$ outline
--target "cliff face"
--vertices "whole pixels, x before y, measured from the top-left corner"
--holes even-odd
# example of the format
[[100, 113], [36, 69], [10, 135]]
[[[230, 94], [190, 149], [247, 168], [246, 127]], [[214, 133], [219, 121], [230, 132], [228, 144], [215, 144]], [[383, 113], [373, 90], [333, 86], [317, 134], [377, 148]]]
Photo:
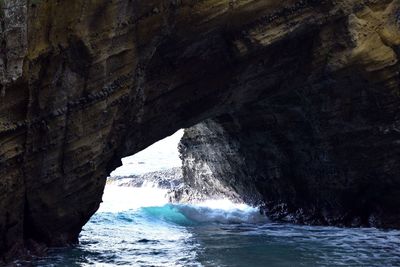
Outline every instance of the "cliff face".
[[226, 129], [222, 124], [218, 123], [213, 119], [201, 123], [187, 129], [179, 145], [180, 156], [182, 160], [183, 182], [183, 187], [174, 190], [173, 201], [186, 202], [194, 202], [209, 199], [218, 199], [225, 197], [238, 202], [245, 202], [256, 205], [261, 204], [263, 200], [258, 193], [253, 178], [248, 171], [249, 165], [246, 164], [246, 159], [241, 150], [241, 144], [238, 139], [244, 134], [233, 133]]
[[[384, 141], [377, 133], [377, 129], [369, 121], [359, 127], [343, 125], [343, 117], [314, 111], [310, 114], [302, 102], [298, 102], [298, 109], [293, 111], [288, 107], [271, 112], [271, 106], [258, 107], [256, 112], [253, 106], [248, 110], [221, 116], [206, 121], [187, 129], [180, 145], [183, 162], [183, 170], [185, 187], [175, 192], [175, 201], [196, 201], [206, 198], [219, 198], [224, 197], [261, 206], [270, 219], [294, 223], [343, 226], [357, 226], [392, 228], [399, 228], [399, 195], [400, 183], [398, 179], [399, 168], [391, 157], [398, 158], [397, 152], [393, 152], [393, 144], [397, 144], [398, 140], [396, 134]], [[318, 99], [318, 103], [324, 103], [325, 96], [321, 95]], [[329, 125], [327, 116], [336, 116], [330, 119], [335, 124]], [[367, 118], [370, 110], [365, 110]], [[315, 123], [309, 123], [312, 118]]]
[[[398, 227], [400, 182], [399, 144], [400, 114], [399, 80], [400, 10], [397, 0], [332, 0], [238, 1], [216, 0], [189, 1], [163, 0], [60, 0], [2, 0], [1, 4], [0, 105], [0, 252], [6, 259], [18, 253], [29, 240], [49, 245], [64, 245], [76, 242], [81, 228], [99, 206], [107, 175], [120, 164], [120, 158], [134, 153], [181, 128], [186, 128], [211, 118], [202, 129], [210, 128], [212, 142], [222, 149], [214, 162], [225, 163], [219, 167], [207, 161], [207, 168], [218, 173], [210, 184], [226, 184], [225, 171], [237, 187], [235, 195], [267, 200], [274, 207], [281, 202], [294, 212], [302, 208], [341, 213], [346, 210], [345, 204], [357, 199], [351, 209], [366, 208], [377, 218], [384, 218], [382, 225]], [[211, 158], [200, 151], [193, 166], [204, 166], [201, 162]], [[244, 166], [244, 171], [228, 167], [238, 161], [238, 166]]]

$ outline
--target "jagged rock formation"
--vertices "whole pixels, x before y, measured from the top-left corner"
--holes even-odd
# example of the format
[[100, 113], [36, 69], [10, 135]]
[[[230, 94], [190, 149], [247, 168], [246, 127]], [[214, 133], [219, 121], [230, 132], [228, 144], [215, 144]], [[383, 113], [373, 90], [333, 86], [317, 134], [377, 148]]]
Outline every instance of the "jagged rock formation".
[[[228, 134], [236, 136], [239, 147], [248, 169], [259, 174], [248, 180], [251, 188], [255, 187], [265, 201], [281, 202], [293, 210], [328, 207], [328, 213], [345, 211], [344, 202], [359, 199], [351, 208], [363, 208], [380, 220], [383, 226], [399, 227], [400, 119], [399, 75], [400, 15], [398, 0], [213, 0], [191, 1], [169, 0], [67, 0], [2, 0], [1, 5], [0, 110], [0, 253], [5, 259], [19, 253], [26, 243], [38, 242], [48, 245], [64, 245], [76, 242], [81, 228], [99, 206], [107, 175], [120, 164], [120, 158], [134, 153], [181, 128], [186, 128], [211, 118]], [[350, 193], [361, 198], [353, 197], [343, 202]]]
[[[381, 138], [371, 128], [371, 133], [365, 132], [370, 126], [368, 122], [362, 129], [362, 134], [349, 138], [349, 129], [345, 127], [337, 128], [320, 128], [321, 131], [330, 131], [325, 135], [316, 135], [312, 124], [307, 124], [301, 120], [309, 115], [299, 102], [299, 109], [293, 114], [277, 114], [277, 120], [271, 118], [270, 107], [257, 117], [257, 125], [249, 113], [237, 113], [221, 116], [201, 123], [186, 130], [180, 146], [183, 163], [184, 187], [175, 191], [175, 201], [194, 202], [207, 198], [220, 198], [224, 196], [234, 200], [260, 205], [268, 216], [274, 220], [299, 223], [346, 226], [391, 227], [398, 228], [399, 183], [397, 170], [392, 165], [388, 168], [388, 157], [380, 158], [375, 155], [369, 159], [365, 156], [372, 150], [375, 154], [377, 149], [388, 149]], [[314, 115], [319, 122], [326, 121], [325, 114]], [[293, 125], [286, 121], [285, 116], [297, 119]], [[349, 151], [337, 153], [342, 146], [348, 147]], [[366, 146], [364, 137], [372, 141]], [[398, 142], [395, 136], [388, 142]], [[392, 153], [381, 150], [378, 154]], [[338, 143], [337, 138], [343, 138]]]
[[108, 178], [107, 183], [108, 183], [120, 186], [129, 187], [138, 187], [147, 186], [156, 187], [160, 188], [173, 190], [177, 188], [182, 186], [183, 179], [182, 172], [182, 167], [176, 167], [174, 168], [150, 172], [138, 175], [122, 176], [112, 176]]
[[186, 130], [184, 135], [179, 145], [180, 156], [182, 160], [183, 182], [183, 186], [173, 190], [172, 201], [177, 202], [195, 202], [210, 199], [219, 199], [226, 197], [234, 201], [241, 202], [246, 202], [255, 205], [259, 205], [263, 202], [255, 187], [255, 184], [250, 174], [247, 170], [246, 158], [241, 153], [241, 144], [237, 141], [239, 136], [231, 136], [232, 132], [227, 132], [220, 123], [216, 123], [215, 120], [207, 120], [207, 121], [196, 125]]

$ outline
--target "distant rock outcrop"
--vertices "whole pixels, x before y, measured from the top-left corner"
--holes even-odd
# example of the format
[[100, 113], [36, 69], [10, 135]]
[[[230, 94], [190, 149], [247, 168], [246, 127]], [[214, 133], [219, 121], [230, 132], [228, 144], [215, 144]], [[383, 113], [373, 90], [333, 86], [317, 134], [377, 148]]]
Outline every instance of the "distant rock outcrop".
[[120, 186], [133, 187], [139, 187], [148, 186], [155, 187], [172, 190], [182, 186], [183, 179], [182, 178], [182, 171], [181, 167], [177, 167], [169, 169], [150, 172], [140, 175], [120, 176], [113, 176], [108, 178], [107, 183], [108, 183]]

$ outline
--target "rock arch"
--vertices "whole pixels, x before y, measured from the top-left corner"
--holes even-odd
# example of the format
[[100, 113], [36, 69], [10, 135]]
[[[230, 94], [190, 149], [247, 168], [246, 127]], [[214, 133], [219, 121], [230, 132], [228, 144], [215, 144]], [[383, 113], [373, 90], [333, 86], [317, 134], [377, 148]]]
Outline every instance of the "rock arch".
[[[88, 1], [80, 0], [58, 1], [4, 0], [1, 4], [2, 15], [0, 69], [1, 86], [0, 109], [0, 254], [15, 255], [29, 239], [48, 245], [63, 245], [77, 242], [79, 231], [99, 206], [107, 174], [119, 165], [120, 158], [138, 151], [181, 128], [190, 128], [182, 145], [183, 155], [208, 165], [213, 171], [210, 180], [226, 184], [240, 196], [266, 201], [270, 216], [303, 222], [351, 225], [373, 224], [384, 227], [398, 227], [400, 182], [399, 143], [400, 124], [399, 51], [400, 38], [398, 1], [335, 1], [331, 0], [237, 1], [116, 0]], [[185, 164], [185, 170], [195, 178], [202, 176], [196, 165]], [[208, 158], [210, 150], [216, 157]]]

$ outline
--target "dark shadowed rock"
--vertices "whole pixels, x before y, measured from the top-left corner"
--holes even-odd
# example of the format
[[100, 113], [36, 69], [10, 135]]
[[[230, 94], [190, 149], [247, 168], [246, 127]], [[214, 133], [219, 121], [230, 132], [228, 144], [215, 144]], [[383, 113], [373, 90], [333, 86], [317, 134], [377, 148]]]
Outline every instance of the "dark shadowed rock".
[[[1, 4], [0, 59], [0, 256], [8, 260], [25, 249], [28, 240], [51, 246], [76, 244], [82, 227], [99, 207], [107, 177], [121, 163], [120, 159], [133, 154], [180, 129], [203, 123], [188, 134], [183, 155], [187, 155], [184, 172], [194, 177], [188, 184], [208, 186], [203, 191], [211, 195], [229, 186], [229, 195], [251, 201], [265, 201], [270, 215], [299, 216], [298, 222], [362, 225], [372, 221], [383, 227], [400, 227], [400, 109], [399, 66], [400, 38], [399, 17], [400, 3], [396, 0], [253, 0], [239, 1], [217, 0], [187, 1], [165, 0], [68, 0], [52, 1], [2, 0]], [[191, 144], [200, 148], [196, 153]]]
[[[349, 130], [345, 127], [333, 128], [328, 123], [319, 129], [320, 135], [316, 136], [312, 125], [301, 120], [307, 115], [299, 108], [294, 114], [281, 114], [280, 118], [272, 119], [269, 108], [257, 116], [257, 124], [253, 124], [255, 118], [249, 113], [238, 113], [227, 116], [223, 116], [201, 123], [186, 130], [180, 144], [181, 156], [183, 160], [183, 174], [185, 186], [175, 191], [172, 200], [189, 202], [210, 198], [226, 197], [236, 201], [243, 201], [255, 205], [261, 205], [265, 213], [273, 220], [320, 225], [383, 227], [395, 228], [399, 226], [396, 216], [400, 202], [399, 195], [399, 181], [389, 174], [395, 169], [388, 168], [388, 157], [373, 157], [369, 159], [364, 156], [373, 152], [381, 155], [393, 152], [387, 149], [396, 138], [386, 142], [372, 132], [364, 130], [372, 127], [368, 124], [363, 126], [364, 132], [352, 138], [347, 137], [338, 143], [335, 139], [347, 134]], [[326, 114], [321, 113], [312, 115], [317, 121], [324, 122]], [[351, 148], [348, 152], [338, 153], [338, 149], [344, 146]], [[365, 137], [371, 140], [371, 144], [364, 146]], [[293, 121], [287, 121], [287, 117], [297, 118]], [[380, 176], [372, 175], [380, 172]], [[380, 146], [373, 145], [376, 141]]]

